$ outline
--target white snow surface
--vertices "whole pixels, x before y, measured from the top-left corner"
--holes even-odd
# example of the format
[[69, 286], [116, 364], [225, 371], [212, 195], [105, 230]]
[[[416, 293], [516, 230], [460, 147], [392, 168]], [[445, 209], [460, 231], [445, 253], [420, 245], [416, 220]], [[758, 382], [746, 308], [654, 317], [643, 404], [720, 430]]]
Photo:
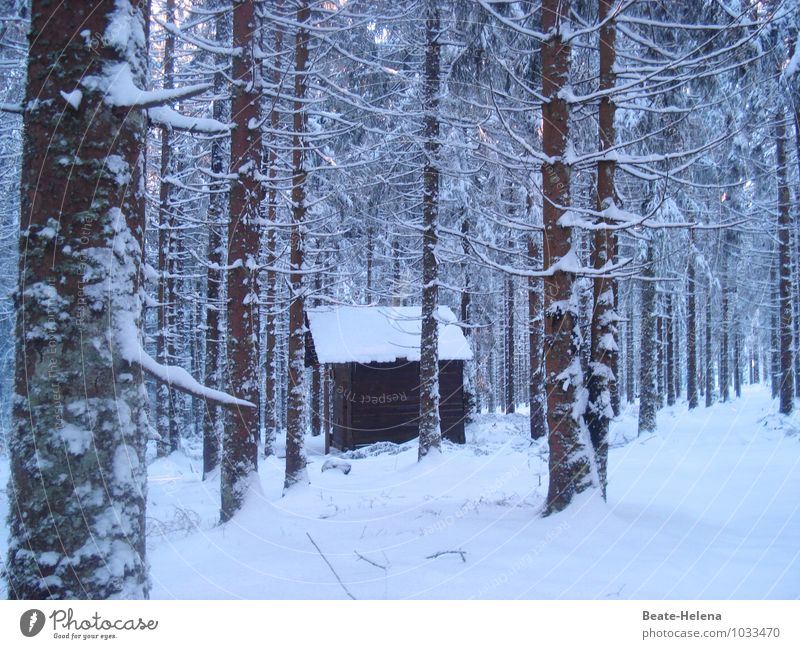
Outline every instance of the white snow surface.
[[148, 109], [148, 115], [153, 122], [176, 129], [211, 134], [230, 133], [231, 126], [214, 119], [208, 118], [192, 117], [183, 115], [167, 106], [161, 106]]
[[[321, 363], [378, 362], [391, 362], [401, 359], [420, 361], [421, 320], [421, 306], [400, 307], [380, 306], [337, 306], [333, 307], [321, 307], [308, 310], [309, 323], [318, 359]], [[439, 323], [439, 360], [468, 360], [472, 358], [472, 351], [451, 309], [446, 306], [439, 306], [437, 312]]]
[[106, 66], [103, 76], [88, 76], [83, 79], [82, 84], [86, 89], [104, 92], [104, 101], [108, 104], [114, 106], [135, 106], [152, 107], [166, 105], [187, 96], [201, 92], [210, 86], [206, 84], [196, 84], [175, 89], [143, 90], [136, 85], [130, 63], [125, 62], [111, 64]]
[[83, 97], [83, 93], [79, 89], [75, 89], [70, 92], [59, 91], [62, 97], [76, 112], [79, 108]]
[[[767, 387], [746, 387], [742, 399], [688, 412], [685, 402], [659, 412], [657, 434], [636, 438], [636, 407], [629, 407], [612, 426], [608, 504], [594, 494], [582, 494], [568, 511], [542, 519], [540, 515], [547, 489], [547, 443], [529, 441], [526, 411], [513, 415], [482, 414], [467, 429], [466, 446], [445, 445], [442, 455], [418, 465], [415, 441], [399, 447], [383, 444], [346, 455], [352, 472], [324, 471], [321, 437], [308, 437], [310, 483], [282, 498], [283, 458], [260, 459], [259, 476], [244, 509], [227, 524], [219, 527], [219, 477], [203, 482], [200, 445], [152, 462], [149, 467], [148, 508], [148, 549], [154, 598], [253, 598], [344, 599], [345, 593], [308, 538], [309, 533], [357, 599], [443, 598], [720, 599], [798, 598], [800, 588], [800, 413], [787, 420], [778, 416]], [[6, 487], [8, 465], [0, 461], [0, 488]], [[0, 527], [0, 557], [5, 558], [6, 530]], [[0, 497], [0, 515], [4, 520], [8, 500]]]

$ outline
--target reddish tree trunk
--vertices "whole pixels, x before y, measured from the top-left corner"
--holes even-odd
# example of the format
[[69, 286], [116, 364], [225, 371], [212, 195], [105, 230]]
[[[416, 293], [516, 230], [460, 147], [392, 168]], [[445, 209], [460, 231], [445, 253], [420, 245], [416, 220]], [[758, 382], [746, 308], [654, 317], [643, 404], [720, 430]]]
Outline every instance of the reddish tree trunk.
[[[550, 471], [546, 513], [562, 510], [569, 505], [574, 495], [590, 486], [589, 467], [586, 444], [583, 433], [583, 412], [576, 412], [576, 404], [583, 389], [583, 375], [579, 359], [580, 337], [577, 313], [574, 275], [560, 268], [544, 280], [545, 304], [545, 363], [548, 400], [549, 460]], [[545, 269], [550, 269], [573, 249], [571, 228], [560, 226], [559, 220], [570, 200], [570, 174], [564, 159], [569, 131], [567, 102], [560, 94], [568, 82], [570, 63], [570, 45], [561, 35], [560, 29], [568, 19], [569, 4], [561, 0], [544, 0], [542, 4], [542, 30], [550, 36], [542, 45], [542, 88], [546, 101], [543, 105], [543, 151], [553, 162], [542, 166], [544, 242], [543, 258]]]
[[[137, 87], [145, 88], [147, 63], [143, 31], [147, 21], [147, 2], [132, 0], [122, 9], [111, 2], [56, 3], [32, 1], [21, 183], [18, 306], [15, 333], [15, 394], [10, 435], [9, 538], [5, 575], [10, 599], [69, 599], [147, 598], [149, 586], [145, 548], [147, 400], [140, 369], [126, 361], [132, 344], [141, 345], [141, 271], [144, 235], [144, 148], [147, 129], [146, 112], [140, 108], [114, 105], [101, 88], [112, 81], [108, 71], [127, 66]], [[93, 35], [115, 34], [90, 48], [78, 34], [84, 30]], [[81, 91], [76, 107], [65, 102], [63, 92]], [[91, 77], [102, 81], [94, 86], [81, 84]]]
[[[615, 279], [596, 277], [594, 281], [594, 305], [591, 327], [591, 351], [590, 374], [588, 383], [589, 395], [586, 421], [589, 429], [604, 498], [606, 491], [609, 423], [614, 415], [612, 403], [612, 387], [617, 381], [614, 371], [617, 365], [617, 329], [618, 317], [615, 309], [617, 288]], [[616, 30], [614, 20], [610, 16], [614, 0], [599, 0], [599, 21], [603, 23], [600, 32], [599, 51], [600, 91], [608, 93], [614, 88], [616, 77], [614, 71]], [[597, 211], [615, 206], [616, 198], [614, 175], [616, 165], [610, 155], [609, 159], [599, 160], [597, 167]], [[614, 127], [615, 105], [609, 93], [601, 98], [598, 111], [599, 141], [601, 151], [610, 151], [615, 144], [615, 131]], [[615, 231], [611, 229], [599, 229], [595, 233], [592, 254], [592, 264], [595, 269], [602, 269], [615, 260], [617, 244]], [[600, 224], [611, 225], [609, 219], [600, 219]]]
[[[261, 184], [257, 178], [261, 165], [261, 139], [258, 124], [260, 95], [254, 84], [253, 36], [256, 28], [255, 0], [244, 0], [233, 5], [233, 42], [237, 52], [233, 58], [233, 91], [232, 114], [235, 124], [231, 146], [231, 163], [238, 176], [231, 189], [230, 208], [227, 286], [228, 306], [228, 324], [227, 353], [229, 392], [253, 403], [258, 403], [259, 373], [258, 368], [259, 302], [258, 278], [259, 234], [258, 218], [262, 192]], [[228, 414], [223, 441], [221, 521], [226, 522], [240, 509], [253, 476], [257, 469], [258, 408], [230, 408]]]
[[288, 374], [286, 460], [284, 492], [295, 485], [308, 482], [303, 433], [303, 422], [305, 355], [305, 323], [302, 268], [304, 259], [303, 225], [306, 213], [306, 178], [305, 155], [307, 118], [304, 101], [307, 87], [307, 72], [309, 35], [307, 25], [311, 14], [307, 0], [301, 0], [298, 4], [296, 19], [298, 25], [295, 41], [295, 56], [292, 161], [292, 221], [290, 249], [290, 281], [291, 289], [289, 313]]
[[[542, 283], [540, 279], [532, 277], [528, 279], [528, 308], [529, 336], [530, 372], [529, 389], [530, 411], [530, 433], [532, 439], [539, 439], [547, 435], [547, 427], [546, 398], [543, 359], [543, 320]], [[541, 258], [541, 253], [534, 237], [539, 235], [530, 235], [528, 239], [528, 254], [531, 266], [535, 268], [540, 266]]]

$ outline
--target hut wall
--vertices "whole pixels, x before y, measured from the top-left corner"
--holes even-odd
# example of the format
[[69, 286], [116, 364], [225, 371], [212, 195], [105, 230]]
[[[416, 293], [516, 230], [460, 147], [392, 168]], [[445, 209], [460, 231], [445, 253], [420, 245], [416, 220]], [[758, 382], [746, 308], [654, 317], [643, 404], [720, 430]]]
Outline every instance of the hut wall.
[[[398, 361], [387, 363], [334, 365], [333, 370], [334, 379], [333, 428], [329, 444], [343, 450], [382, 441], [401, 443], [412, 439], [419, 434], [419, 362]], [[463, 361], [442, 361], [440, 365], [440, 412], [443, 436], [457, 443], [464, 443]]]

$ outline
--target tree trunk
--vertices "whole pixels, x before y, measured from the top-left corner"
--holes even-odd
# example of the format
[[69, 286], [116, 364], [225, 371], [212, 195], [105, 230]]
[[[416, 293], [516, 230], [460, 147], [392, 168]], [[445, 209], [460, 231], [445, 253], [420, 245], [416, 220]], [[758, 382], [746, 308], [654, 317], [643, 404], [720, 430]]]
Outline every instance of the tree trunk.
[[514, 330], [515, 326], [514, 322], [515, 318], [515, 292], [514, 279], [510, 274], [506, 274], [505, 281], [505, 297], [506, 315], [505, 338], [505, 384], [506, 388], [505, 401], [505, 414], [514, 413], [516, 404], [515, 393], [515, 334]]
[[787, 415], [793, 411], [794, 391], [792, 341], [793, 334], [792, 325], [791, 231], [792, 223], [788, 182], [786, 147], [786, 130], [783, 112], [778, 112], [775, 129], [778, 196], [778, 220], [777, 229], [779, 270], [778, 274], [779, 350], [779, 413]]
[[664, 404], [665, 388], [665, 364], [666, 356], [665, 352], [666, 346], [664, 318], [661, 312], [663, 306], [657, 296], [656, 305], [656, 310], [658, 315], [656, 315], [656, 343], [655, 347], [656, 355], [656, 405], [657, 409], [661, 409]]
[[[171, 200], [171, 181], [169, 177], [174, 171], [171, 128], [161, 127], [161, 151], [159, 201], [158, 269], [159, 273], [158, 288], [157, 358], [160, 363], [167, 365], [175, 362], [174, 338], [176, 334], [174, 321], [176, 295], [174, 273], [175, 269], [176, 219]], [[157, 444], [157, 453], [161, 458], [178, 449], [180, 440], [175, 405], [175, 394], [168, 383], [159, 383], [156, 388], [156, 427], [159, 437]], [[174, 35], [167, 33], [164, 41], [163, 68], [163, 89], [174, 88]], [[175, 0], [166, 0], [164, 20], [168, 23], [174, 23]]]
[[[404, 289], [401, 279], [401, 270], [400, 247], [398, 236], [394, 236], [392, 242], [392, 258], [393, 262], [392, 267], [392, 305], [396, 307], [403, 305], [403, 297], [401, 293]], [[463, 293], [462, 298], [463, 301]]]
[[[730, 326], [729, 309], [729, 290], [731, 278], [729, 272], [729, 266], [730, 262], [729, 257], [731, 253], [730, 247], [726, 245], [723, 254], [724, 259], [723, 278], [723, 284], [721, 288], [721, 315], [720, 360], [719, 376], [720, 384], [720, 398], [722, 402], [730, 401], [729, 345], [729, 330]], [[726, 243], [730, 242], [727, 232], [725, 238]]]
[[[609, 422], [615, 417], [610, 393], [617, 380], [614, 371], [617, 365], [618, 345], [618, 317], [615, 309], [617, 285], [613, 278], [595, 277], [593, 284], [594, 306], [591, 323], [591, 356], [588, 385], [589, 397], [586, 420], [597, 464], [603, 497], [606, 497]], [[612, 14], [613, 0], [599, 0], [599, 21], [601, 25], [599, 37], [599, 91], [608, 93], [614, 88], [616, 77], [614, 70], [616, 29]], [[614, 159], [600, 159], [597, 164], [597, 212], [616, 206]], [[612, 263], [616, 256], [617, 241], [615, 231], [609, 228], [595, 230], [591, 260], [593, 268], [600, 271]], [[600, 101], [598, 111], [599, 145], [601, 152], [609, 151], [614, 147], [616, 138], [614, 123], [616, 106], [609, 94], [605, 94]], [[610, 220], [603, 218], [598, 221], [602, 225], [612, 225]]]
[[[88, 75], [110, 82], [108, 71], [124, 64], [131, 70], [135, 85], [145, 88], [146, 43], [137, 37], [146, 25], [146, 3], [132, 0], [130, 9], [114, 8], [113, 3], [85, 0], [77, 12], [75, 4], [32, 1], [26, 105], [37, 102], [38, 108], [24, 112], [18, 303], [16, 338], [15, 394], [10, 435], [9, 538], [6, 574], [10, 599], [98, 599], [147, 597], [149, 586], [145, 556], [147, 397], [140, 370], [127, 361], [132, 346], [141, 346], [141, 272], [144, 232], [144, 146], [148, 121], [144, 109], [113, 106], [102, 90], [80, 84]], [[109, 33], [111, 22], [123, 21], [128, 28], [92, 51], [77, 34], [83, 30], [100, 35]], [[66, 105], [60, 91], [82, 91], [78, 108]]]
[[657, 398], [657, 356], [656, 349], [657, 341], [656, 337], [657, 317], [655, 312], [656, 306], [656, 289], [654, 264], [653, 243], [648, 243], [647, 260], [641, 288], [641, 320], [640, 343], [640, 400], [638, 426], [638, 434], [655, 432], [656, 428]]
[[[529, 338], [530, 370], [529, 390], [530, 412], [530, 433], [532, 439], [539, 439], [544, 437], [547, 433], [546, 397], [543, 356], [543, 323], [542, 280], [531, 276], [528, 280], [528, 304]], [[535, 239], [538, 235], [531, 234], [528, 238], [528, 254], [531, 267], [538, 269], [541, 265], [541, 253]]]
[[441, 429], [439, 407], [439, 379], [438, 330], [436, 315], [438, 307], [438, 264], [436, 256], [436, 247], [438, 238], [439, 180], [439, 121], [438, 114], [440, 83], [440, 53], [439, 36], [440, 26], [438, 10], [435, 0], [427, 0], [425, 4], [426, 17], [425, 26], [425, 56], [423, 90], [424, 136], [425, 162], [423, 172], [423, 233], [422, 272], [423, 276], [420, 363], [420, 414], [419, 459], [426, 457], [432, 450], [439, 452], [441, 444]]
[[[616, 336], [615, 340], [618, 346], [617, 352], [611, 357], [609, 366], [614, 378], [609, 387], [612, 412], [615, 418], [621, 414], [621, 380], [622, 376], [620, 352], [621, 338], [619, 307], [619, 291], [618, 282], [614, 280], [615, 285], [614, 296], [614, 303], [613, 308], [617, 318], [616, 327]], [[616, 252], [614, 258], [616, 261]]]
[[373, 300], [373, 293], [374, 281], [373, 277], [374, 273], [374, 234], [372, 228], [367, 228], [366, 271], [366, 287], [365, 291], [364, 304], [370, 304]]
[[[799, 288], [793, 291], [794, 295], [794, 390], [795, 397], [800, 396], [800, 228], [795, 221], [794, 234], [794, 277], [795, 285]], [[800, 198], [796, 201], [800, 204]]]
[[475, 342], [471, 328], [472, 322], [471, 317], [471, 288], [469, 258], [470, 250], [468, 239], [470, 228], [469, 219], [464, 209], [461, 226], [463, 259], [461, 263], [462, 289], [460, 299], [460, 320], [466, 326], [463, 331], [471, 350], [473, 351], [473, 359], [466, 361], [464, 365], [464, 392], [465, 418], [467, 423], [472, 422], [477, 411], [476, 386], [476, 377]]
[[[496, 401], [495, 378], [495, 366], [496, 350], [492, 340], [489, 344], [490, 350], [486, 365], [487, 387], [488, 394], [487, 397], [487, 404], [489, 413], [495, 414], [497, 407]], [[491, 332], [488, 335], [493, 336]]]
[[697, 369], [696, 308], [696, 292], [695, 269], [693, 258], [693, 235], [690, 230], [689, 239], [689, 251], [687, 263], [687, 317], [686, 324], [687, 330], [686, 334], [687, 354], [687, 398], [689, 411], [698, 407]]
[[[215, 177], [211, 183], [212, 193], [209, 198], [208, 219], [208, 265], [206, 278], [205, 371], [207, 385], [214, 389], [223, 390], [225, 329], [223, 319], [225, 274], [222, 269], [226, 263], [227, 191], [227, 181], [220, 180], [228, 171], [230, 153], [223, 139], [217, 137], [211, 141], [211, 170]], [[224, 423], [224, 414], [220, 406], [207, 402], [203, 428], [203, 455], [204, 479], [220, 465], [220, 447]], [[213, 118], [226, 123], [230, 121], [230, 101], [224, 97], [226, 90], [226, 77], [221, 71], [214, 75], [214, 91]], [[230, 42], [229, 14], [219, 14], [215, 20], [216, 42], [223, 46], [228, 46]], [[224, 55], [216, 55], [216, 65], [222, 67], [228, 58]]]
[[628, 320], [626, 326], [626, 399], [628, 404], [634, 404], [636, 395], [635, 388], [635, 341], [634, 320], [633, 297], [631, 290], [631, 296], [629, 300], [630, 305], [628, 309]]
[[[794, 298], [793, 328], [794, 332], [794, 367], [795, 397], [800, 396], [800, 288], [793, 290]], [[794, 242], [794, 286], [800, 287], [800, 227], [795, 223], [793, 240]], [[796, 202], [800, 205], [800, 197]]]
[[[577, 282], [574, 274], [560, 268], [544, 280], [545, 306], [545, 366], [548, 401], [549, 482], [546, 514], [566, 509], [576, 494], [591, 485], [589, 458], [590, 454], [584, 428], [583, 413], [578, 411], [577, 402], [584, 397], [583, 373], [580, 362], [580, 335], [577, 307]], [[543, 260], [545, 269], [550, 269], [573, 251], [572, 230], [558, 222], [570, 202], [570, 171], [564, 160], [568, 138], [568, 105], [561, 92], [568, 83], [570, 64], [570, 44], [562, 38], [561, 29], [568, 19], [568, 4], [562, 0], [544, 0], [542, 4], [541, 30], [550, 36], [542, 45], [542, 89], [547, 101], [542, 105], [543, 127], [543, 153], [555, 162], [542, 164], [544, 242]]]
[[673, 349], [673, 374], [672, 376], [674, 388], [674, 392], [676, 403], [679, 399], [683, 389], [682, 380], [683, 376], [681, 370], [682, 364], [680, 338], [680, 324], [676, 315], [678, 310], [676, 295], [672, 296], [672, 311], [673, 315], [672, 322], [673, 337], [672, 341]]
[[705, 406], [710, 407], [714, 401], [714, 369], [713, 356], [712, 333], [712, 285], [710, 277], [706, 293], [705, 336], [705, 344], [704, 348], [705, 358]]
[[737, 398], [741, 397], [741, 377], [742, 373], [741, 364], [741, 341], [738, 326], [734, 333], [733, 344], [733, 377], [734, 393]]
[[322, 399], [323, 409], [323, 433], [325, 436], [325, 449], [326, 455], [329, 451], [331, 435], [332, 411], [332, 383], [330, 369], [328, 365], [323, 365], [322, 385], [323, 395]]
[[666, 355], [667, 361], [666, 377], [667, 385], [666, 384], [667, 405], [670, 406], [674, 405], [676, 400], [675, 371], [675, 356], [674, 333], [673, 325], [674, 319], [673, 297], [671, 293], [666, 296], [666, 309], [667, 311], [665, 319]]
[[[323, 417], [322, 408], [322, 382], [323, 365], [316, 363], [311, 370], [312, 375], [310, 401], [310, 431], [312, 436], [318, 436], [321, 434]], [[316, 306], [320, 303], [318, 297], [321, 293], [322, 283], [321, 275], [318, 272], [315, 276], [314, 289], [315, 298], [311, 301], [311, 306]]]
[[[261, 165], [261, 145], [260, 130], [249, 125], [258, 123], [260, 94], [254, 86], [254, 33], [256, 25], [255, 0], [245, 0], [233, 5], [233, 42], [237, 51], [233, 58], [233, 92], [232, 113], [235, 124], [231, 146], [232, 169], [238, 170], [238, 180], [233, 183], [230, 196], [229, 245], [227, 281], [228, 313], [227, 358], [230, 392], [252, 403], [259, 402], [258, 336], [259, 332], [259, 299], [257, 262], [259, 255], [259, 212], [262, 190], [258, 177]], [[258, 408], [232, 408], [228, 409], [223, 441], [223, 458], [221, 476], [221, 522], [227, 521], [240, 509], [257, 468]]]
[[[800, 396], [800, 228], [795, 220], [794, 235], [794, 281], [797, 288], [793, 291], [794, 297], [794, 314], [793, 318], [794, 340], [794, 367], [795, 397]], [[798, 174], [800, 174], [800, 106], [795, 102], [794, 122], [795, 136], [796, 160], [798, 167]], [[800, 197], [796, 191], [795, 205], [800, 205]]]
[[304, 411], [305, 335], [305, 314], [302, 269], [305, 255], [303, 230], [306, 213], [306, 184], [307, 176], [305, 152], [307, 125], [305, 98], [308, 85], [307, 72], [309, 39], [308, 24], [310, 17], [310, 8], [307, 0], [299, 0], [297, 7], [296, 20], [293, 123], [292, 132], [292, 225], [290, 235], [290, 280], [291, 290], [289, 311], [287, 426], [284, 494], [293, 487], [308, 482], [304, 444], [303, 415]]
[[[278, 400], [277, 387], [278, 383], [277, 348], [277, 304], [278, 292], [276, 266], [278, 203], [278, 144], [275, 140], [280, 124], [280, 112], [277, 104], [280, 91], [282, 76], [281, 66], [284, 37], [282, 25], [276, 20], [273, 25], [275, 55], [272, 61], [271, 87], [268, 94], [271, 133], [267, 145], [268, 170], [267, 193], [266, 257], [267, 269], [265, 275], [265, 365], [265, 425], [264, 454], [266, 458], [274, 453], [275, 442], [279, 426], [278, 419]], [[278, 14], [283, 7], [283, 0], [275, 0], [275, 8]]]

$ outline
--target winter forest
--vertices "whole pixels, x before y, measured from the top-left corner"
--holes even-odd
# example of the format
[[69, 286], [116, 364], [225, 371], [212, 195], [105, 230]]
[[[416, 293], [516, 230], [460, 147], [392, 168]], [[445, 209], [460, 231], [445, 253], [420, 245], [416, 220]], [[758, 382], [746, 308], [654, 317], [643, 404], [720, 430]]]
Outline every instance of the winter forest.
[[0, 595], [11, 599], [800, 598], [800, 353], [800, 3], [796, 0], [12, 0], [0, 0], [0, 517]]

